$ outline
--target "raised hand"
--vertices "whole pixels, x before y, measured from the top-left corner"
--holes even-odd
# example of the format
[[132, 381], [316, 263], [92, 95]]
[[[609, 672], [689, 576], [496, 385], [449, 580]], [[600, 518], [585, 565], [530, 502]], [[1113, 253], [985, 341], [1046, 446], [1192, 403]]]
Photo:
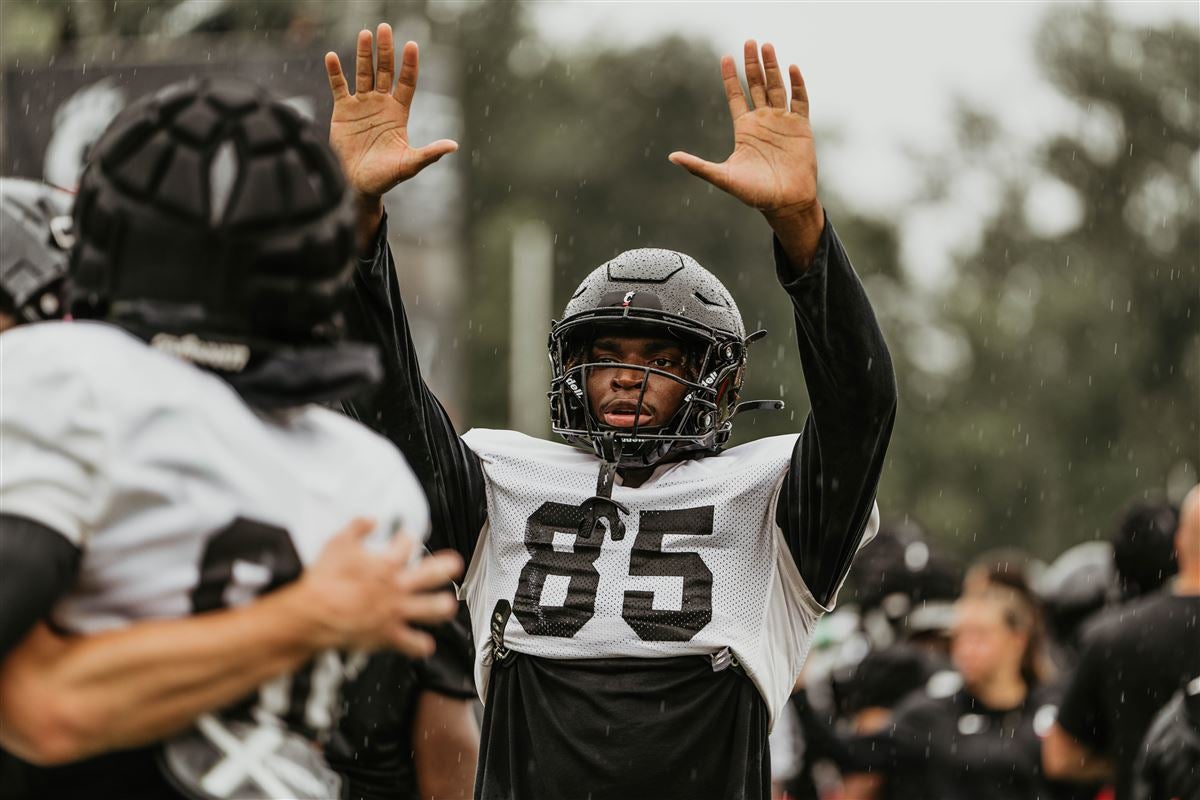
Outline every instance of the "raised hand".
[[384, 552], [369, 552], [362, 545], [375, 526], [371, 520], [356, 518], [331, 538], [319, 556], [295, 584], [295, 591], [304, 599], [298, 606], [313, 623], [313, 635], [322, 647], [372, 650], [388, 646], [416, 659], [426, 657], [434, 651], [434, 638], [414, 626], [449, 621], [457, 610], [457, 601], [445, 587], [462, 573], [462, 560], [454, 551], [443, 551], [412, 563], [411, 556], [417, 545], [412, 538], [398, 533]]
[[407, 41], [402, 52], [399, 80], [395, 80], [394, 70], [395, 58], [392, 28], [384, 22], [377, 28], [378, 50], [377, 63], [373, 61], [373, 39], [369, 30], [360, 31], [357, 42], [355, 92], [351, 95], [336, 52], [326, 53], [325, 63], [334, 103], [330, 128], [330, 144], [340, 158], [349, 183], [365, 198], [378, 198], [397, 184], [410, 178], [446, 154], [457, 150], [457, 143], [448, 139], [440, 139], [422, 147], [413, 147], [409, 141], [407, 127], [419, 70], [419, 55], [416, 43]]
[[745, 69], [753, 110], [749, 106], [731, 56], [721, 58], [721, 72], [734, 129], [734, 149], [725, 161], [717, 164], [679, 150], [668, 155], [670, 160], [763, 213], [797, 267], [806, 267], [817, 247], [823, 225], [823, 211], [817, 196], [817, 165], [805, 83], [797, 65], [790, 65], [791, 101], [773, 45], [764, 43], [760, 61], [758, 45], [752, 39], [745, 43]]

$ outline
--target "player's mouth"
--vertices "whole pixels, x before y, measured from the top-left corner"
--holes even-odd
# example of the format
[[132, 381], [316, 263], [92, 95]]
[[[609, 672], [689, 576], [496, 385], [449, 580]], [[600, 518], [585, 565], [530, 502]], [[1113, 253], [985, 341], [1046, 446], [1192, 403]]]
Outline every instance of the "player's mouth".
[[653, 414], [646, 411], [651, 411], [643, 401], [639, 414], [638, 402], [631, 400], [614, 400], [603, 407], [601, 416], [604, 422], [610, 426], [622, 428], [632, 428], [636, 425], [643, 426], [649, 425], [653, 418]]

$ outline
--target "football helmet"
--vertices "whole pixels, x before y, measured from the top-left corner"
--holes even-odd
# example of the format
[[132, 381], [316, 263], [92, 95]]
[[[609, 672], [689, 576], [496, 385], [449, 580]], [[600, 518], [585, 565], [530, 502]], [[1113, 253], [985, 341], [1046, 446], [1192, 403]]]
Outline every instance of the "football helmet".
[[255, 405], [284, 406], [339, 398], [356, 391], [381, 374], [376, 351], [368, 346], [342, 341], [341, 296], [346, 290], [356, 248], [354, 204], [336, 157], [311, 124], [290, 106], [251, 82], [226, 78], [176, 83], [123, 109], [96, 144], [82, 176], [74, 215], [77, 240], [71, 254], [71, 308], [75, 316], [107, 319], [165, 350], [221, 375]]
[[[553, 373], [549, 395], [552, 430], [570, 443], [591, 449], [603, 460], [624, 467], [644, 467], [691, 452], [717, 452], [730, 438], [734, 415], [755, 408], [783, 408], [782, 401], [739, 402], [749, 344], [765, 335], [765, 330], [748, 335], [736, 303], [724, 285], [690, 256], [667, 249], [635, 249], [623, 253], [588, 274], [568, 302], [562, 320], [553, 322], [548, 344]], [[682, 384], [687, 388], [678, 409], [666, 423], [653, 428], [636, 425], [627, 429], [604, 424], [593, 412], [587, 393], [587, 376], [591, 370], [614, 368], [642, 371], [643, 375], [635, 418], [640, 414], [647, 381], [652, 373]], [[603, 327], [633, 335], [650, 332], [682, 341], [688, 374], [684, 378], [650, 366], [590, 362], [590, 344]]]
[[0, 255], [0, 308], [22, 322], [31, 322], [61, 317], [63, 313], [62, 285], [67, 271], [67, 253], [73, 241], [71, 215], [73, 196], [68, 192], [40, 182], [18, 178], [0, 178], [0, 241], [4, 242]]

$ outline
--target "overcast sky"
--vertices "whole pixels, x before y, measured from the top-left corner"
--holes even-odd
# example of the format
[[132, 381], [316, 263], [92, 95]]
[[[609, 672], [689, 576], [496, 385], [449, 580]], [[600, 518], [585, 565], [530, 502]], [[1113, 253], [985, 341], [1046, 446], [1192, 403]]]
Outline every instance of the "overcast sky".
[[[1040, 139], [1050, 129], [1078, 124], [1068, 105], [1039, 77], [1033, 51], [1033, 34], [1046, 13], [1046, 3], [908, 3], [637, 2], [630, 3], [561, 0], [531, 3], [534, 19], [549, 40], [564, 48], [634, 45], [672, 33], [706, 38], [719, 50], [737, 55], [745, 38], [774, 42], [782, 60], [797, 63], [806, 77], [816, 131], [836, 134], [818, 142], [822, 182], [862, 210], [902, 216], [907, 221], [906, 261], [917, 276], [934, 283], [944, 269], [950, 248], [969, 245], [992, 201], [986, 179], [964, 187], [952, 207], [909, 217], [906, 204], [916, 188], [909, 151], [935, 152], [954, 135], [951, 114], [956, 96], [1000, 112], [1011, 143], [1018, 147]], [[1200, 26], [1200, 2], [1109, 3], [1117, 17], [1147, 23], [1180, 18]], [[1047, 219], [1071, 217], [1070, 207], [1048, 192], [1044, 206]], [[721, 89], [714, 64], [714, 91]]]

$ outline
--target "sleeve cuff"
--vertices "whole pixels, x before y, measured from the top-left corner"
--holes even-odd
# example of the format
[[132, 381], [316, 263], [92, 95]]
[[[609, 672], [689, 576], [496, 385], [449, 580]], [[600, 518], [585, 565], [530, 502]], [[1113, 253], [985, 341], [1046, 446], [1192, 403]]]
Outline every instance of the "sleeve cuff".
[[824, 225], [817, 249], [809, 266], [803, 273], [797, 276], [790, 259], [784, 250], [778, 238], [772, 234], [772, 241], [777, 277], [783, 288], [790, 293], [801, 291], [807, 285], [821, 283], [826, 270], [830, 251], [836, 236], [826, 211]]
[[377, 263], [380, 259], [385, 250], [387, 243], [387, 237], [388, 217], [387, 212], [385, 209], [374, 242], [374, 246], [372, 250], [372, 254], [368, 257], [358, 256], [358, 263], [366, 268]]

